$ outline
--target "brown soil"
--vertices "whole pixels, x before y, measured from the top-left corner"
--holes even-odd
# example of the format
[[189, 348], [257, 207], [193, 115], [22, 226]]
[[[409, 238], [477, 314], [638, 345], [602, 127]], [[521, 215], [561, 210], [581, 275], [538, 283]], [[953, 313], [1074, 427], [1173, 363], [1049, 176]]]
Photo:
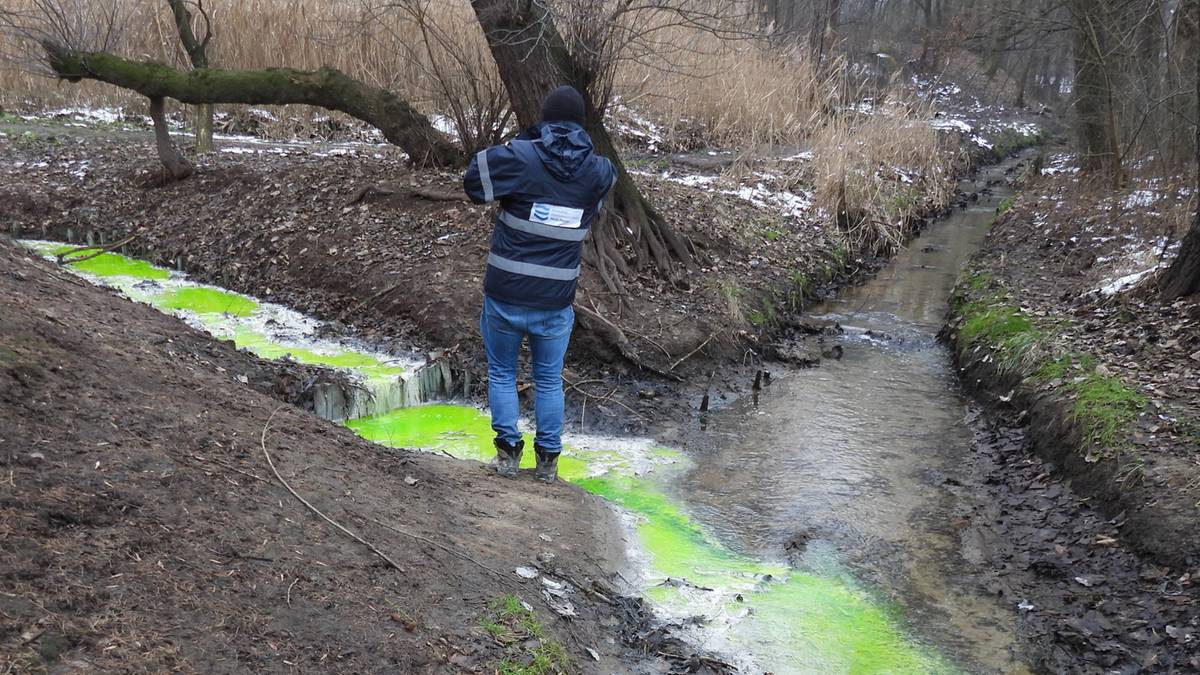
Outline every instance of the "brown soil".
[[970, 272], [989, 275], [1050, 337], [1046, 360], [1070, 354], [1091, 356], [1098, 373], [1114, 377], [1146, 398], [1146, 409], [1105, 448], [1089, 447], [1074, 412], [1073, 373], [1047, 381], [1003, 374], [985, 350], [966, 354], [964, 380], [994, 404], [1005, 402], [1026, 414], [1038, 452], [1066, 474], [1081, 493], [1093, 498], [1111, 518], [1119, 516], [1121, 538], [1165, 564], [1186, 572], [1200, 562], [1200, 396], [1200, 297], [1165, 304], [1158, 300], [1153, 276], [1134, 288], [1109, 297], [1096, 290], [1128, 271], [1122, 268], [1137, 250], [1148, 249], [1158, 237], [1171, 237], [1186, 203], [1173, 189], [1158, 188], [1168, 196], [1151, 205], [1128, 199], [1133, 189], [1116, 192], [1082, 182], [1070, 175], [1040, 178], [1028, 186], [1007, 215], [998, 220]]
[[[551, 635], [563, 642], [578, 672], [624, 672], [632, 666], [613, 621], [625, 612], [590, 590], [606, 582], [619, 548], [612, 512], [596, 498], [565, 484], [546, 487], [527, 478], [503, 482], [482, 465], [413, 452], [385, 450], [276, 398], [296, 399], [289, 373], [197, 333], [177, 320], [88, 284], [0, 240], [0, 672], [294, 672], [491, 672], [505, 649], [479, 627], [490, 601], [511, 592], [529, 602]], [[525, 581], [513, 572], [520, 565], [534, 566], [575, 586], [570, 598], [581, 616], [566, 622], [549, 609], [538, 581]], [[369, 541], [404, 569], [400, 572], [305, 509], [272, 475], [260, 441], [269, 420], [265, 445], [282, 476], [313, 505]]]

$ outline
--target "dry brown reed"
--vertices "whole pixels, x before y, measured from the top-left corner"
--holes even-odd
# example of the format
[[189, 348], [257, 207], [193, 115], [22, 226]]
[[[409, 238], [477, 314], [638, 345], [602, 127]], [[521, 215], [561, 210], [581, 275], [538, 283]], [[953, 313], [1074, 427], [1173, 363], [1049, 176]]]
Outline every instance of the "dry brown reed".
[[[892, 107], [889, 114], [861, 115], [852, 108], [859, 93], [835, 62], [817, 70], [804, 51], [751, 39], [721, 40], [699, 29], [677, 26], [657, 38], [662, 51], [621, 64], [614, 78], [614, 93], [622, 105], [614, 107], [614, 116], [633, 110], [662, 124], [668, 146], [711, 145], [749, 149], [768, 144], [793, 144], [812, 148], [816, 156], [802, 180], [815, 187], [815, 204], [846, 230], [850, 246], [885, 249], [901, 244], [909, 218], [948, 199], [954, 155], [939, 144], [937, 133], [918, 121], [929, 112], [912, 103]], [[306, 70], [330, 65], [363, 80], [401, 93], [426, 112], [446, 115], [469, 143], [486, 141], [477, 137], [504, 112], [505, 94], [483, 36], [467, 0], [395, 0], [385, 12], [377, 2], [299, 0], [205, 0], [216, 30], [211, 61], [219, 67], [251, 69], [285, 65]], [[128, 107], [136, 111], [146, 104], [136, 95], [100, 83], [64, 84], [0, 62], [0, 106], [39, 110], [68, 106]], [[117, 0], [128, 4], [133, 21], [126, 27], [122, 53], [187, 67], [166, 3], [152, 0]], [[313, 113], [299, 107], [278, 117], [289, 121], [313, 119]], [[0, 53], [13, 51], [12, 38], [0, 34]], [[31, 0], [5, 0], [14, 9]], [[277, 134], [296, 134], [297, 129], [274, 129]], [[903, 178], [892, 167], [904, 168]]]

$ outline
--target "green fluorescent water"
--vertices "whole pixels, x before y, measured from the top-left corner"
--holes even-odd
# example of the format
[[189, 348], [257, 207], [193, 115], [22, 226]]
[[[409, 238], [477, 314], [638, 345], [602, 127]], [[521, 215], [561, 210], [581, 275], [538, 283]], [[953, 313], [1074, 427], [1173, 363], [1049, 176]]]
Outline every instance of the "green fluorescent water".
[[[651, 566], [651, 574], [665, 583], [645, 590], [649, 599], [663, 606], [689, 612], [687, 593], [702, 593], [696, 586], [724, 592], [723, 598], [740, 594], [744, 601], [729, 600], [723, 609], [732, 616], [749, 609], [752, 614], [734, 624], [733, 633], [738, 643], [765, 657], [778, 672], [852, 673], [861, 675], [951, 673], [955, 671], [929, 650], [906, 639], [893, 617], [844, 573], [810, 574], [758, 561], [725, 548], [687, 515], [661, 487], [662, 477], [652, 472], [638, 476], [628, 470], [628, 459], [620, 453], [567, 447], [560, 461], [560, 476], [616, 504], [637, 517], [637, 534]], [[459, 458], [489, 461], [494, 455], [489, 417], [474, 408], [446, 404], [396, 410], [379, 416], [349, 421], [347, 425], [365, 439], [396, 447], [415, 447], [446, 452]], [[650, 454], [666, 460], [679, 456], [673, 451], [653, 450]], [[532, 466], [532, 453], [526, 452], [521, 465]], [[666, 582], [685, 580], [690, 586]]]
[[[106, 253], [91, 259], [67, 265], [73, 270], [101, 278], [106, 285], [118, 288], [134, 299], [146, 302], [163, 311], [184, 311], [192, 313], [209, 330], [218, 335], [232, 335], [235, 344], [269, 360], [288, 357], [297, 362], [352, 370], [371, 383], [388, 384], [406, 373], [406, 368], [386, 363], [375, 356], [342, 347], [331, 353], [323, 353], [301, 346], [281, 344], [270, 337], [238, 320], [251, 317], [261, 308], [257, 302], [246, 296], [213, 288], [192, 285], [180, 279], [174, 284], [140, 284], [142, 280], [165, 281], [171, 278], [170, 271], [144, 261], [113, 253]], [[53, 256], [77, 247], [53, 242], [21, 242], [39, 254]]]
[[244, 327], [234, 330], [234, 342], [237, 347], [246, 349], [263, 358], [270, 359], [279, 359], [287, 357], [300, 363], [350, 369], [354, 370], [369, 379], [394, 378], [402, 375], [407, 371], [402, 367], [389, 365], [369, 354], [348, 350], [330, 354], [322, 354], [303, 347], [283, 345], [272, 341], [264, 335]]
[[187, 287], [173, 290], [155, 298], [153, 304], [165, 309], [190, 311], [198, 314], [222, 314], [241, 317], [248, 317], [258, 308], [258, 304], [245, 296], [215, 289], [200, 287]]
[[[96, 257], [78, 262], [68, 262], [70, 269], [100, 277], [128, 277], [140, 279], [160, 280], [169, 278], [169, 273], [166, 269], [158, 268], [147, 262], [112, 253], [105, 253]], [[40, 253], [55, 256], [79, 248], [71, 245], [44, 244], [33, 247]], [[78, 257], [86, 256], [90, 252], [82, 251]]]

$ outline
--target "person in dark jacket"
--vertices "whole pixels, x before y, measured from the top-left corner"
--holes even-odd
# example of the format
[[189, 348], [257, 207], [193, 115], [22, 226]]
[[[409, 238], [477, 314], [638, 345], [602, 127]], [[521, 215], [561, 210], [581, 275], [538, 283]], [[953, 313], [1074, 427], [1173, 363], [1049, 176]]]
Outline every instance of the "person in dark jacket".
[[574, 321], [572, 306], [581, 269], [581, 247], [618, 176], [610, 160], [595, 153], [592, 141], [584, 129], [585, 111], [583, 98], [573, 87], [563, 86], [551, 93], [544, 102], [541, 122], [508, 143], [483, 150], [473, 158], [464, 176], [464, 190], [475, 204], [499, 201], [484, 280], [484, 298], [480, 325], [488, 360], [488, 393], [494, 431], [498, 474], [515, 478], [525, 443], [518, 429], [519, 405], [516, 384], [518, 357], [523, 339], [528, 337], [535, 390], [535, 477], [550, 483], [556, 479], [563, 424], [563, 394], [561, 372]]

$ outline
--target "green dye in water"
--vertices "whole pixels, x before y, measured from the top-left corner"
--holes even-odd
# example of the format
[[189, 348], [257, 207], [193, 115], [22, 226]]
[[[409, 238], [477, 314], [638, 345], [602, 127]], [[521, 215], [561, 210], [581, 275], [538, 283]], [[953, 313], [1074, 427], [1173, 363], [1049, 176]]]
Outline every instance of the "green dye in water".
[[[127, 277], [152, 280], [161, 280], [169, 278], [169, 271], [144, 261], [113, 253], [105, 253], [95, 257], [78, 262], [67, 262], [70, 269], [100, 277]], [[38, 252], [47, 255], [57, 255], [79, 248], [74, 246], [54, 244], [38, 244], [31, 247]], [[88, 255], [89, 251], [81, 251], [76, 258]]]
[[[847, 577], [805, 574], [779, 565], [767, 565], [724, 548], [691, 519], [650, 478], [622, 474], [617, 463], [601, 476], [589, 475], [589, 471], [615, 453], [567, 449], [560, 461], [560, 476], [638, 515], [638, 536], [656, 574], [743, 595], [744, 603], [731, 602], [727, 610], [734, 615], [749, 607], [753, 615], [735, 627], [736, 636], [762, 654], [785, 654], [781, 670], [794, 669], [805, 672], [842, 672], [866, 675], [948, 673], [956, 672], [930, 651], [906, 639], [891, 614]], [[396, 410], [379, 416], [348, 421], [347, 425], [365, 439], [396, 447], [415, 447], [444, 451], [459, 458], [489, 461], [494, 455], [489, 417], [475, 409], [461, 406], [435, 405]], [[684, 601], [678, 589], [664, 584], [645, 591], [651, 599], [668, 607]], [[650, 451], [668, 458], [678, 456], [674, 451]], [[532, 453], [525, 453], [522, 466], [533, 464]]]
[[174, 290], [155, 298], [153, 302], [157, 307], [173, 310], [185, 310], [200, 314], [221, 314], [242, 317], [250, 316], [259, 306], [256, 302], [242, 295], [215, 289], [199, 287], [188, 287]]
[[282, 345], [271, 341], [264, 335], [246, 328], [237, 328], [234, 332], [234, 342], [237, 347], [246, 349], [265, 359], [277, 359], [288, 357], [297, 362], [306, 364], [351, 369], [370, 380], [390, 380], [401, 376], [406, 372], [404, 368], [387, 364], [371, 355], [351, 350], [340, 351], [334, 354], [322, 354], [306, 348]]

